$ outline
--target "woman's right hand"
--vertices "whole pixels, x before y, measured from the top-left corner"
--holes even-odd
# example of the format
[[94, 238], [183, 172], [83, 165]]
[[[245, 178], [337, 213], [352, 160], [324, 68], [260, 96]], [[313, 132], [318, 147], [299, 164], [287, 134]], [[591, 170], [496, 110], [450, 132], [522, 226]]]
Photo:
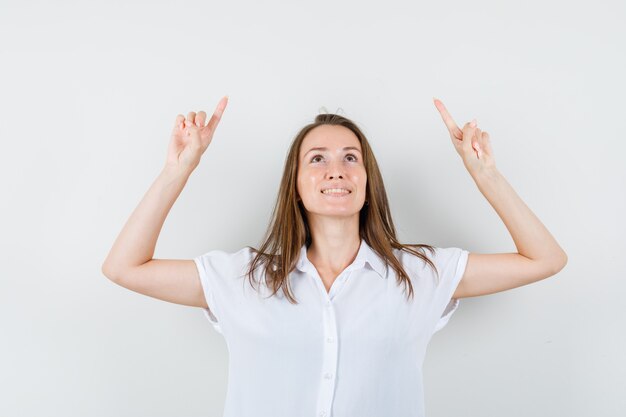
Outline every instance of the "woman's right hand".
[[189, 172], [196, 168], [200, 162], [200, 158], [211, 142], [213, 135], [225, 109], [228, 101], [228, 96], [224, 96], [219, 102], [209, 122], [205, 125], [206, 114], [204, 111], [194, 112], [189, 112], [186, 119], [183, 115], [179, 114], [176, 118], [175, 125], [172, 132], [166, 160], [166, 168], [170, 168], [180, 170], [184, 170]]

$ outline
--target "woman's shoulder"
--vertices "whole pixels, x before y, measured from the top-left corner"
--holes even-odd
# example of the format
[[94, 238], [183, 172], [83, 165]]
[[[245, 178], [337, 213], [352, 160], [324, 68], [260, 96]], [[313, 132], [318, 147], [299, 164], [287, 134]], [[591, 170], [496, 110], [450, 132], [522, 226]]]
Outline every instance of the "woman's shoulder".
[[423, 256], [421, 257], [411, 252], [405, 248], [401, 249], [393, 249], [394, 254], [401, 264], [414, 271], [419, 271], [430, 268], [424, 258], [428, 259], [438, 268], [453, 263], [461, 257], [467, 251], [459, 247], [447, 246], [434, 246], [430, 245], [430, 248], [424, 246], [420, 247], [410, 245], [409, 248]]
[[208, 251], [197, 257], [200, 260], [206, 263], [209, 263], [215, 266], [228, 267], [241, 267], [248, 264], [255, 255], [256, 254], [255, 249], [249, 246], [246, 246], [239, 249], [213, 249]]
[[402, 263], [407, 263], [422, 262], [422, 258], [415, 253], [418, 253], [430, 259], [431, 259], [436, 255], [436, 251], [441, 248], [431, 246], [432, 250], [425, 246], [420, 246], [411, 244], [406, 246], [402, 248], [394, 248], [393, 252], [397, 259]]

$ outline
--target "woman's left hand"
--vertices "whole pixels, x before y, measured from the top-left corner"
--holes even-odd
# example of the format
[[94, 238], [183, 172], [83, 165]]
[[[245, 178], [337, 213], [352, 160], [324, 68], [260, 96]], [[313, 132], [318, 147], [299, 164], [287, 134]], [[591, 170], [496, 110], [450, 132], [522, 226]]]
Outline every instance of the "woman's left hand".
[[453, 144], [457, 152], [461, 157], [466, 168], [473, 177], [486, 171], [495, 169], [495, 161], [488, 133], [482, 130], [477, 127], [476, 119], [465, 124], [462, 130], [458, 127], [441, 101], [434, 98], [434, 103], [448, 129]]

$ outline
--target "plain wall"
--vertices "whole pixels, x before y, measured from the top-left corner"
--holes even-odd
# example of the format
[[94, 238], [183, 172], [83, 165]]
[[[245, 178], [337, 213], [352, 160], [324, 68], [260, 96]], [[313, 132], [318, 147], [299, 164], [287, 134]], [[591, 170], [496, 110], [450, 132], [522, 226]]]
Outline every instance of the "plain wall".
[[287, 148], [297, 131], [324, 109], [353, 118], [369, 138], [382, 171], [399, 237], [404, 242], [460, 247], [480, 254], [517, 251], [503, 223], [468, 175], [431, 98], [440, 98], [460, 126], [476, 117], [480, 128], [489, 132], [499, 170], [567, 252], [570, 262], [558, 275], [527, 286], [492, 295], [464, 299], [448, 325], [430, 342], [424, 369], [426, 408], [428, 416], [619, 416], [626, 407], [623, 391], [626, 311], [623, 304], [626, 276], [624, 251], [626, 171], [624, 127], [626, 8], [622, 1], [437, 2], [391, 1], [247, 2], [156, 1], [46, 2], [1, 0], [0, 7], [0, 196], [0, 416], [220, 416], [226, 393], [228, 354], [224, 338], [214, 331], [199, 309], [165, 302], [123, 289], [102, 275], [100, 267], [122, 227], [160, 171], [176, 114], [204, 109], [210, 115], [223, 94], [231, 98], [212, 143], [166, 219], [154, 258], [190, 259], [212, 249], [235, 250], [260, 243], [274, 205]]

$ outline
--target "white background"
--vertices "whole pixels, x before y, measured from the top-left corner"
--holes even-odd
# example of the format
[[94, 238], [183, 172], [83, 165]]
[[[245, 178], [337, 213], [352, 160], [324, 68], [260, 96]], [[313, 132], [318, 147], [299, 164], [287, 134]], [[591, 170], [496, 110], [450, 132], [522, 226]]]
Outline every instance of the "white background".
[[404, 242], [459, 247], [480, 253], [513, 252], [516, 248], [501, 220], [477, 188], [454, 149], [431, 97], [440, 97], [460, 126], [475, 117], [490, 136], [499, 170], [567, 252], [570, 262], [559, 274], [538, 283], [492, 295], [465, 299], [449, 324], [432, 339], [425, 362], [426, 409], [428, 416], [619, 416], [626, 407], [623, 393], [626, 310], [623, 305], [626, 271], [624, 252], [626, 171], [624, 126], [626, 9], [622, 1], [431, 2], [293, 1], [50, 2], [1, 0], [0, 7], [0, 179], [0, 416], [220, 416], [226, 393], [228, 352], [223, 337], [214, 331], [199, 309], [163, 302], [119, 287], [102, 275], [100, 267], [124, 223], [161, 170], [176, 114], [204, 109], [210, 115], [222, 95], [231, 99], [213, 141], [165, 222], [154, 257], [188, 259], [213, 249], [234, 250], [260, 243], [274, 205], [287, 148], [296, 132], [324, 108], [355, 120], [368, 136], [382, 170], [399, 238]]

